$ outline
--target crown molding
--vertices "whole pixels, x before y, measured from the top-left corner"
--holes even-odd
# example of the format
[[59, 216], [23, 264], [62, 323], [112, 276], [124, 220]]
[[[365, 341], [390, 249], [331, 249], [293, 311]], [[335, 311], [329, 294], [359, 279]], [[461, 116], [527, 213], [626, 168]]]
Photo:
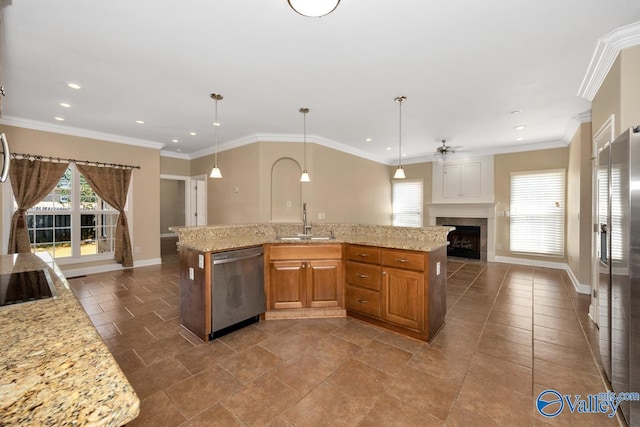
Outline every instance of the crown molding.
[[163, 157], [173, 158], [185, 160], [189, 160], [191, 159], [189, 155], [187, 154], [181, 153], [165, 150], [161, 150], [160, 152], [160, 156]]
[[[518, 145], [503, 146], [481, 150], [468, 150], [459, 151], [451, 157], [453, 158], [460, 159], [471, 157], [477, 157], [493, 155], [532, 151], [556, 148], [564, 148], [568, 146], [567, 142], [560, 140], [552, 140], [550, 141], [542, 142]], [[412, 164], [429, 162], [433, 162], [439, 159], [435, 154], [407, 159], [403, 159], [403, 164]]]
[[0, 120], [0, 124], [60, 134], [93, 139], [148, 148], [161, 150], [166, 144], [147, 140], [132, 138], [113, 134], [105, 133], [84, 129], [26, 119], [8, 116], [3, 116]]
[[594, 99], [603, 82], [616, 59], [620, 50], [640, 44], [640, 22], [636, 22], [616, 29], [599, 39], [595, 50], [585, 76], [578, 91], [578, 95], [590, 102]]
[[[303, 143], [303, 135], [293, 134], [266, 134], [253, 134], [223, 143], [218, 145], [218, 152], [220, 152], [236, 148], [258, 142], [272, 142]], [[314, 135], [307, 135], [307, 143], [313, 143], [337, 150], [349, 154], [383, 164], [391, 164], [385, 159], [374, 156], [370, 153], [358, 149], [332, 140]], [[214, 154], [215, 152], [215, 147], [210, 147], [194, 152], [189, 155], [189, 159], [194, 159]]]

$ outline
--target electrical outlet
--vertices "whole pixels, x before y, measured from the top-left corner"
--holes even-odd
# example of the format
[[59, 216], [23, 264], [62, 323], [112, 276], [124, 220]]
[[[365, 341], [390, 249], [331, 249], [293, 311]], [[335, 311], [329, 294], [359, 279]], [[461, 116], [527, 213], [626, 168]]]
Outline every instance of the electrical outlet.
[[441, 272], [441, 264], [442, 263], [438, 262], [436, 264], [436, 276], [439, 276]]
[[135, 247], [134, 252], [137, 254], [139, 254], [141, 250], [141, 248], [139, 247]]
[[324, 212], [320, 212], [319, 214], [318, 212], [318, 219], [321, 220], [326, 218], [326, 214]]
[[189, 278], [190, 280], [194, 280], [194, 269], [191, 267], [189, 267]]
[[291, 208], [292, 206], [292, 201], [288, 200], [287, 202], [286, 200], [286, 206], [287, 208]]

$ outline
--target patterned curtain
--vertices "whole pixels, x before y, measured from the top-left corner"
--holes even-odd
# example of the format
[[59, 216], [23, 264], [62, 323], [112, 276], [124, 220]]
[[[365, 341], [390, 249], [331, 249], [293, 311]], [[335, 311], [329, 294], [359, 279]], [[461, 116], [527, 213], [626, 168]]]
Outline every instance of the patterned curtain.
[[12, 217], [8, 248], [8, 253], [22, 253], [31, 251], [25, 215], [26, 210], [34, 206], [53, 190], [68, 167], [68, 163], [59, 163], [39, 160], [19, 159], [11, 159], [10, 178], [13, 191], [18, 208]]
[[124, 211], [131, 175], [131, 169], [91, 166], [76, 164], [77, 167], [96, 194], [111, 206], [119, 211], [119, 214], [116, 227], [115, 242], [115, 252], [114, 257], [117, 263], [121, 263], [123, 267], [133, 267], [132, 246], [129, 233], [127, 218]]

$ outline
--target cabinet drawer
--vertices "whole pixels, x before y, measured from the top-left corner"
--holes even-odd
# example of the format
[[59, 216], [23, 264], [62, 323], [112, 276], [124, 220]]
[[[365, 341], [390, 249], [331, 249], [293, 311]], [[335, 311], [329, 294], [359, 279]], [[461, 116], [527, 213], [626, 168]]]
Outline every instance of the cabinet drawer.
[[292, 245], [288, 244], [278, 245], [271, 245], [269, 249], [270, 259], [273, 260], [301, 260], [324, 259], [342, 259], [342, 245], [340, 244], [325, 245], [312, 243], [308, 244], [300, 245]]
[[346, 309], [356, 311], [376, 317], [380, 317], [380, 295], [378, 292], [357, 287], [347, 285], [346, 294]]
[[381, 267], [378, 265], [367, 264], [359, 262], [347, 261], [346, 270], [346, 282], [352, 284], [379, 291], [381, 286]]
[[387, 250], [382, 251], [382, 265], [418, 271], [424, 271], [425, 267], [425, 254], [422, 252]]
[[349, 245], [347, 248], [347, 259], [350, 260], [378, 264], [380, 263], [380, 249], [376, 247], [365, 246], [355, 245]]

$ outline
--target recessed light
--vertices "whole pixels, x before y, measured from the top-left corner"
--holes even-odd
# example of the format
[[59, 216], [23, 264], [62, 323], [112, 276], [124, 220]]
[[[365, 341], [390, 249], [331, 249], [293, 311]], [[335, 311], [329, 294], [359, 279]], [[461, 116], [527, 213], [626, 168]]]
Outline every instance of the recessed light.
[[189, 132], [189, 134], [193, 136], [197, 135], [197, 133], [195, 132]]
[[213, 124], [212, 122], [213, 126], [219, 127], [220, 125], [220, 123], [218, 122], [213, 122]]
[[56, 120], [59, 121], [64, 121], [65, 119], [61, 117], [57, 116], [53, 118]]
[[60, 102], [59, 105], [65, 108], [69, 108], [72, 106], [69, 104], [64, 102]]
[[390, 147], [386, 147], [386, 150], [389, 151], [393, 148]]
[[372, 138], [365, 138], [365, 142], [371, 142], [372, 140]]
[[140, 124], [144, 124], [144, 121], [140, 120], [136, 120], [136, 123]]
[[523, 111], [521, 110], [514, 110], [509, 113], [512, 115], [516, 115], [521, 113]]
[[180, 142], [179, 141], [178, 139], [172, 139], [171, 142], [176, 143]]
[[526, 128], [526, 125], [517, 125], [519, 126], [515, 126], [514, 129], [517, 130], [522, 130]]
[[77, 89], [75, 90], [81, 89], [81, 86], [79, 84], [75, 83], [68, 83], [68, 86], [73, 89]]
[[407, 155], [408, 154], [404, 153], [403, 152], [402, 157], [406, 157]]
[[515, 139], [517, 140], [515, 141], [521, 141], [525, 139], [523, 137], [519, 137]]
[[182, 150], [179, 148], [176, 149], [177, 152], [181, 152]]

